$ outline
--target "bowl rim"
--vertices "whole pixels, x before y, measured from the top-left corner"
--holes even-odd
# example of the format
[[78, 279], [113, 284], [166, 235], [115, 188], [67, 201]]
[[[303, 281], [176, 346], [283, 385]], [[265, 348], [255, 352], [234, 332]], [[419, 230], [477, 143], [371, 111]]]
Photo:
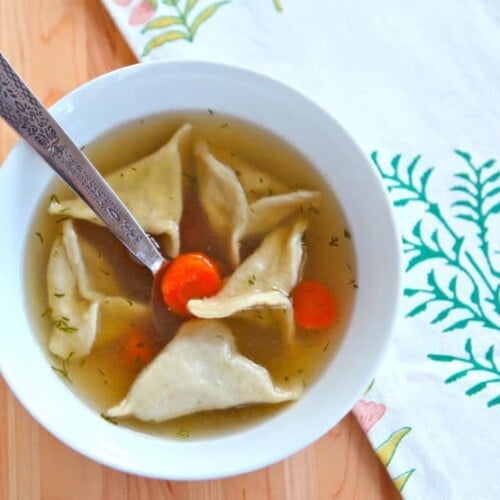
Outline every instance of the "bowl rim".
[[[371, 180], [378, 184], [380, 202], [385, 204], [388, 216], [386, 221], [390, 232], [386, 238], [394, 248], [394, 272], [391, 285], [392, 305], [391, 313], [385, 318], [388, 328], [378, 345], [379, 350], [373, 356], [370, 364], [356, 386], [346, 404], [337, 414], [335, 421], [324, 419], [322, 427], [317, 427], [308, 433], [307, 442], [297, 440], [284, 442], [269, 456], [239, 463], [228, 463], [224, 471], [215, 471], [208, 468], [199, 473], [171, 473], [160, 468], [153, 470], [144, 470], [130, 463], [126, 454], [122, 456], [115, 453], [111, 456], [98, 450], [63, 430], [53, 426], [46, 416], [40, 414], [37, 408], [31, 404], [28, 393], [17, 384], [13, 367], [0, 353], [0, 371], [10, 389], [28, 412], [49, 432], [72, 449], [97, 462], [125, 472], [161, 479], [187, 480], [221, 478], [252, 471], [280, 461], [311, 444], [322, 436], [350, 410], [361, 396], [380, 366], [388, 350], [392, 331], [399, 313], [402, 284], [402, 255], [400, 238], [390, 201], [382, 181], [372, 164], [352, 136], [336, 118], [301, 91], [272, 77], [241, 66], [192, 60], [188, 61], [157, 61], [145, 63], [139, 63], [104, 74], [87, 82], [68, 93], [49, 108], [51, 112], [57, 119], [74, 97], [91, 89], [121, 82], [132, 76], [142, 73], [146, 76], [162, 69], [170, 74], [177, 72], [200, 72], [206, 74], [219, 74], [239, 77], [259, 83], [276, 86], [296, 98], [301, 100], [321, 114], [341, 132], [359, 161], [363, 161], [375, 174]], [[28, 147], [20, 140], [4, 160], [0, 173], [0, 180], [9, 164], [16, 163]], [[219, 438], [219, 440], [233, 440], [237, 446], [241, 445], [247, 430], [237, 435]], [[196, 449], [199, 442], [182, 442], [181, 445]], [[109, 425], [109, 433], [117, 431]], [[175, 450], [178, 445], [170, 443]]]

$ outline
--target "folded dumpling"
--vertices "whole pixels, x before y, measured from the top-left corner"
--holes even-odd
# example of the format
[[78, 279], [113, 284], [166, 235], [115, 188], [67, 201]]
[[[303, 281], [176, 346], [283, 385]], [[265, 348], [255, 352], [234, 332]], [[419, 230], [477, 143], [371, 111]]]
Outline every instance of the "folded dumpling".
[[49, 348], [52, 353], [66, 359], [72, 352], [75, 357], [86, 356], [90, 351], [96, 335], [98, 320], [98, 301], [83, 298], [80, 292], [77, 274], [74, 273], [71, 263], [71, 249], [67, 249], [64, 244], [62, 236], [56, 236], [51, 251], [48, 264], [47, 286], [49, 309], [53, 325], [49, 341]]
[[299, 398], [303, 389], [300, 384], [287, 389], [276, 386], [267, 370], [237, 352], [233, 336], [228, 326], [217, 320], [192, 320], [183, 324], [174, 338], [163, 350], [139, 375], [132, 385], [125, 399], [106, 412], [109, 417], [134, 416], [139, 419], [150, 421], [163, 421], [202, 411], [230, 408], [244, 405], [262, 403], [278, 403]]
[[202, 159], [197, 161], [198, 197], [213, 230], [221, 240], [224, 248], [228, 253], [231, 264], [235, 267], [239, 264], [239, 245], [246, 227], [248, 219], [248, 206], [245, 193], [234, 171], [220, 162], [210, 154], [205, 143], [198, 143], [195, 148], [196, 155]]
[[279, 227], [266, 236], [260, 245], [233, 273], [220, 291], [215, 295], [205, 299], [193, 299], [188, 302], [188, 309], [195, 316], [201, 318], [222, 318], [246, 311], [258, 309], [275, 309], [287, 338], [291, 338], [293, 334], [293, 315], [291, 301], [288, 294], [299, 280], [303, 255], [302, 236], [307, 227], [307, 219], [300, 217], [293, 222]]
[[91, 350], [96, 338], [102, 310], [106, 317], [122, 316], [126, 313], [128, 318], [144, 316], [147, 312], [147, 306], [116, 296], [110, 298], [104, 293], [91, 287], [88, 273], [83, 258], [78, 238], [72, 222], [69, 218], [62, 223], [62, 233], [55, 238], [49, 257], [47, 276], [47, 289], [50, 315], [53, 325], [49, 341], [49, 350], [54, 354], [62, 358], [66, 358], [71, 354], [74, 359], [86, 356]]
[[322, 196], [318, 191], [300, 190], [293, 190], [284, 183], [277, 180], [270, 175], [249, 166], [235, 158], [230, 166], [219, 161], [209, 150], [205, 142], [198, 142], [195, 147], [195, 154], [197, 161], [197, 171], [199, 198], [214, 231], [223, 242], [225, 248], [228, 252], [233, 266], [236, 267], [240, 261], [239, 247], [241, 240], [266, 233], [295, 212], [301, 210], [317, 209]]
[[[182, 143], [191, 131], [191, 124], [186, 124], [173, 135], [169, 142], [152, 154], [109, 175], [105, 178], [113, 189], [146, 231], [154, 235], [165, 235], [165, 243], [166, 251], [169, 256], [174, 257], [179, 253], [180, 242], [179, 235], [179, 224], [181, 219], [183, 203], [182, 192], [182, 164], [180, 150]], [[102, 225], [101, 221], [91, 209], [78, 197], [70, 200], [62, 201], [53, 200], [49, 206], [49, 212], [86, 220]]]

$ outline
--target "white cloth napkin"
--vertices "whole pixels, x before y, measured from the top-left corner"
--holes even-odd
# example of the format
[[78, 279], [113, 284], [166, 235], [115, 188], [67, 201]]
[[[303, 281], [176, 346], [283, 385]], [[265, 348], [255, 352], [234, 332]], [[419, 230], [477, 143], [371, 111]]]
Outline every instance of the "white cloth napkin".
[[416, 2], [353, 0], [225, 0], [103, 0], [137, 57], [145, 61], [156, 59], [197, 59], [243, 65], [285, 81], [307, 93], [339, 119], [373, 159], [391, 194], [404, 243], [406, 272], [402, 314], [389, 353], [374, 383], [354, 411], [404, 497], [415, 499], [498, 499], [500, 487], [499, 463], [500, 437], [494, 426], [500, 415], [500, 166], [495, 161], [500, 145], [500, 3], [493, 0], [421, 0]]

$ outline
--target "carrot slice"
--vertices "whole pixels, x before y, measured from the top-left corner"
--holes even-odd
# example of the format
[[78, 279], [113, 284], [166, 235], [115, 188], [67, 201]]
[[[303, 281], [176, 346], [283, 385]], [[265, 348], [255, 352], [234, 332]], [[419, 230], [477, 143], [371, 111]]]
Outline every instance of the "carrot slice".
[[320, 329], [327, 328], [332, 325], [337, 315], [337, 309], [334, 297], [328, 288], [320, 282], [311, 280], [301, 282], [293, 291], [291, 295], [293, 303], [294, 317], [296, 324], [307, 329]]
[[195, 298], [202, 298], [211, 296], [217, 293], [222, 287], [222, 280], [218, 269], [215, 263], [208, 257], [201, 253], [187, 253], [179, 256], [172, 261], [165, 272], [161, 284], [161, 289], [164, 302], [169, 309], [176, 314], [183, 316], [189, 316], [190, 314], [187, 308], [188, 301]]
[[143, 332], [134, 330], [128, 336], [125, 341], [123, 349], [123, 355], [126, 361], [132, 364], [141, 366], [145, 365], [151, 361], [155, 354], [155, 349], [152, 342]]

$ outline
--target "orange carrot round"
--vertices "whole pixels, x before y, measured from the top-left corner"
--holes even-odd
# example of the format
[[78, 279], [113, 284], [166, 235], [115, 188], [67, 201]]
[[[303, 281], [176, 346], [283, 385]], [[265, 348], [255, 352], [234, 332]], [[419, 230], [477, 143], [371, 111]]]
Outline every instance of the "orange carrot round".
[[201, 253], [187, 253], [179, 256], [172, 261], [165, 272], [161, 284], [161, 289], [164, 302], [169, 309], [176, 314], [183, 316], [189, 316], [190, 314], [187, 308], [188, 301], [192, 299], [208, 297], [217, 293], [222, 288], [222, 280], [218, 269], [215, 263], [208, 257]]
[[337, 309], [334, 297], [328, 288], [320, 282], [311, 280], [301, 282], [293, 291], [291, 295], [293, 303], [294, 317], [296, 324], [306, 329], [320, 329], [327, 328], [333, 324], [337, 314]]

